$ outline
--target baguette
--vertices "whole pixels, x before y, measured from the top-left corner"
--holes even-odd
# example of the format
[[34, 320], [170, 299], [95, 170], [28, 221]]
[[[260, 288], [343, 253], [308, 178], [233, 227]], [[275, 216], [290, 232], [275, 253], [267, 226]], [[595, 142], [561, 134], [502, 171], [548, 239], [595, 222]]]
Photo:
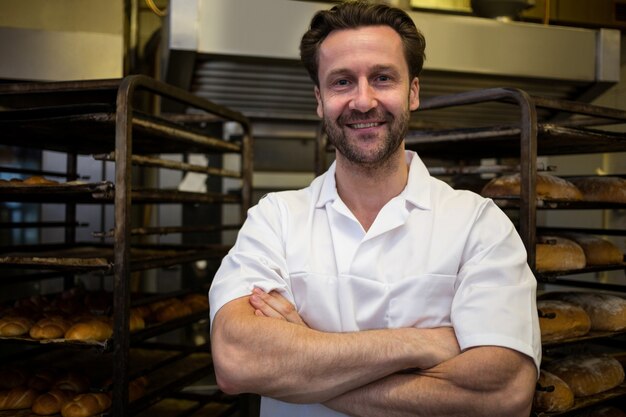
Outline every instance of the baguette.
[[59, 413], [64, 405], [69, 402], [74, 394], [60, 389], [53, 389], [46, 393], [39, 395], [35, 400], [31, 408], [32, 412], [38, 415], [51, 415]]
[[84, 393], [86, 394], [81, 394], [75, 397], [63, 406], [61, 410], [61, 415], [64, 417], [87, 417], [102, 413], [110, 408], [111, 404], [111, 400], [108, 394], [102, 393]]
[[11, 389], [11, 390], [0, 391], [0, 410], [12, 410], [27, 409], [31, 407], [38, 394], [37, 391], [26, 387], [20, 386]]

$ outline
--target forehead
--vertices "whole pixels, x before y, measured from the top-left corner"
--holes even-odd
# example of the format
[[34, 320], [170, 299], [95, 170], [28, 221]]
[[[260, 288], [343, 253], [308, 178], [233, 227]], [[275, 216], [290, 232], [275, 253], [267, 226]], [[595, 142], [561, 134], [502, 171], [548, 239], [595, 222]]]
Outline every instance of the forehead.
[[355, 69], [364, 65], [392, 66], [401, 71], [409, 69], [405, 59], [402, 42], [399, 34], [389, 26], [366, 26], [357, 28], [336, 30], [330, 33], [322, 43], [319, 50], [319, 72], [320, 76], [337, 68]]

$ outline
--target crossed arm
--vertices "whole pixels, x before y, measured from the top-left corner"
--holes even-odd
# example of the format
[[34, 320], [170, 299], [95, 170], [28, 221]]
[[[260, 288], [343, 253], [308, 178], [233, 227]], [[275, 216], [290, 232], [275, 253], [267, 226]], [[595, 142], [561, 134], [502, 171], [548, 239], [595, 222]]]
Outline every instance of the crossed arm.
[[404, 328], [375, 330], [350, 333], [327, 333], [310, 329], [287, 300], [275, 293], [266, 294], [257, 290], [250, 296], [231, 301], [216, 314], [212, 329], [213, 356], [218, 382], [224, 391], [230, 393], [252, 392], [290, 402], [310, 403], [319, 402], [338, 411], [355, 416], [434, 416], [528, 416], [536, 377], [536, 370], [530, 358], [506, 348], [492, 347], [479, 347], [460, 353], [453, 330], [449, 328], [429, 329]]

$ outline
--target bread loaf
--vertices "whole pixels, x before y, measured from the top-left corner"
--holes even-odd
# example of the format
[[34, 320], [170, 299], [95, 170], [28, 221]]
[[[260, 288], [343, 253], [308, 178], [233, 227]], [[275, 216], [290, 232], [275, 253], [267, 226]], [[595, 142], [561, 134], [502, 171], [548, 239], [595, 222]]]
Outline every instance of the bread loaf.
[[90, 386], [90, 382], [88, 378], [84, 375], [76, 372], [70, 372], [56, 380], [52, 387], [54, 389], [60, 389], [65, 391], [69, 391], [77, 394], [84, 393], [88, 391]]
[[581, 177], [571, 178], [570, 181], [581, 191], [584, 201], [618, 203], [626, 203], [626, 179], [617, 177], [602, 176], [598, 177]]
[[51, 316], [40, 320], [33, 325], [29, 332], [31, 338], [36, 339], [50, 339], [63, 338], [68, 329], [71, 327], [71, 323], [60, 316]]
[[62, 407], [61, 411], [62, 417], [87, 417], [102, 413], [110, 408], [111, 402], [109, 395], [102, 393], [87, 393], [76, 396]]
[[59, 183], [57, 181], [49, 180], [42, 176], [33, 176], [27, 178], [23, 180], [23, 184], [30, 185], [54, 185]]
[[0, 336], [21, 336], [28, 333], [33, 324], [33, 323], [30, 319], [23, 317], [4, 317], [0, 319]]
[[49, 415], [58, 414], [66, 403], [69, 402], [74, 394], [58, 389], [54, 389], [46, 393], [39, 395], [35, 400], [31, 408], [32, 412], [38, 415]]
[[618, 264], [623, 263], [623, 253], [618, 247], [608, 240], [593, 235], [569, 233], [562, 236], [577, 242], [576, 243], [582, 248], [585, 255], [586, 263], [587, 266], [592, 266]]
[[540, 272], [557, 271], [563, 271], [580, 269], [585, 267], [586, 263], [584, 252], [580, 246], [572, 240], [555, 236], [538, 236], [536, 247], [536, 270]]
[[[536, 178], [536, 193], [538, 199], [546, 199], [575, 201], [582, 200], [582, 193], [570, 182], [561, 178], [545, 173], [537, 173]], [[483, 196], [493, 198], [517, 196], [521, 195], [521, 175], [519, 173], [511, 175], [507, 175], [495, 178], [485, 185], [481, 193]]]
[[553, 341], [582, 336], [588, 333], [591, 327], [591, 322], [589, 317], [585, 310], [576, 305], [562, 301], [556, 300], [537, 300], [537, 306], [539, 313], [539, 321], [542, 341]]
[[129, 328], [130, 332], [132, 332], [146, 328], [145, 327], [145, 322], [143, 317], [136, 311], [132, 309], [131, 308], [129, 319]]
[[570, 355], [562, 359], [551, 361], [544, 365], [545, 370], [552, 373], [562, 379], [570, 388], [576, 397], [583, 397], [600, 393], [611, 389], [621, 384], [624, 380], [624, 370], [619, 362], [615, 359], [609, 356]]
[[112, 326], [107, 322], [97, 319], [91, 319], [93, 320], [79, 322], [70, 327], [65, 334], [65, 338], [69, 340], [87, 340], [104, 341], [110, 338], [113, 332]]
[[209, 307], [208, 298], [207, 294], [201, 294], [193, 293], [187, 295], [183, 297], [182, 302], [190, 307], [193, 313], [204, 311], [208, 312]]
[[565, 301], [579, 306], [585, 310], [591, 321], [591, 329], [597, 331], [618, 331], [626, 329], [626, 299], [610, 294], [586, 292], [550, 292], [541, 296], [541, 299], [549, 299]]
[[38, 395], [37, 391], [23, 386], [19, 386], [11, 389], [11, 390], [0, 391], [0, 410], [12, 410], [27, 409], [31, 407], [35, 399]]
[[163, 322], [183, 317], [192, 314], [191, 308], [187, 305], [176, 299], [176, 301], [170, 303], [158, 309], [154, 313], [155, 319], [159, 322]]
[[545, 412], [561, 412], [570, 409], [574, 404], [574, 394], [567, 384], [561, 379], [555, 375], [542, 369], [537, 383], [537, 388], [533, 400], [533, 405], [535, 410]]

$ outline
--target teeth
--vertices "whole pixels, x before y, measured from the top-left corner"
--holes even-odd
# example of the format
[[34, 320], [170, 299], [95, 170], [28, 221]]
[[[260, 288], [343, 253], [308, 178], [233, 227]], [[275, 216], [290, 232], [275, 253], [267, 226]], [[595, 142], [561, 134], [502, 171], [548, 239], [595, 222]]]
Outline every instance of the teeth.
[[380, 123], [356, 123], [358, 124], [353, 124], [353, 127], [358, 129], [365, 128], [374, 127], [380, 125]]

